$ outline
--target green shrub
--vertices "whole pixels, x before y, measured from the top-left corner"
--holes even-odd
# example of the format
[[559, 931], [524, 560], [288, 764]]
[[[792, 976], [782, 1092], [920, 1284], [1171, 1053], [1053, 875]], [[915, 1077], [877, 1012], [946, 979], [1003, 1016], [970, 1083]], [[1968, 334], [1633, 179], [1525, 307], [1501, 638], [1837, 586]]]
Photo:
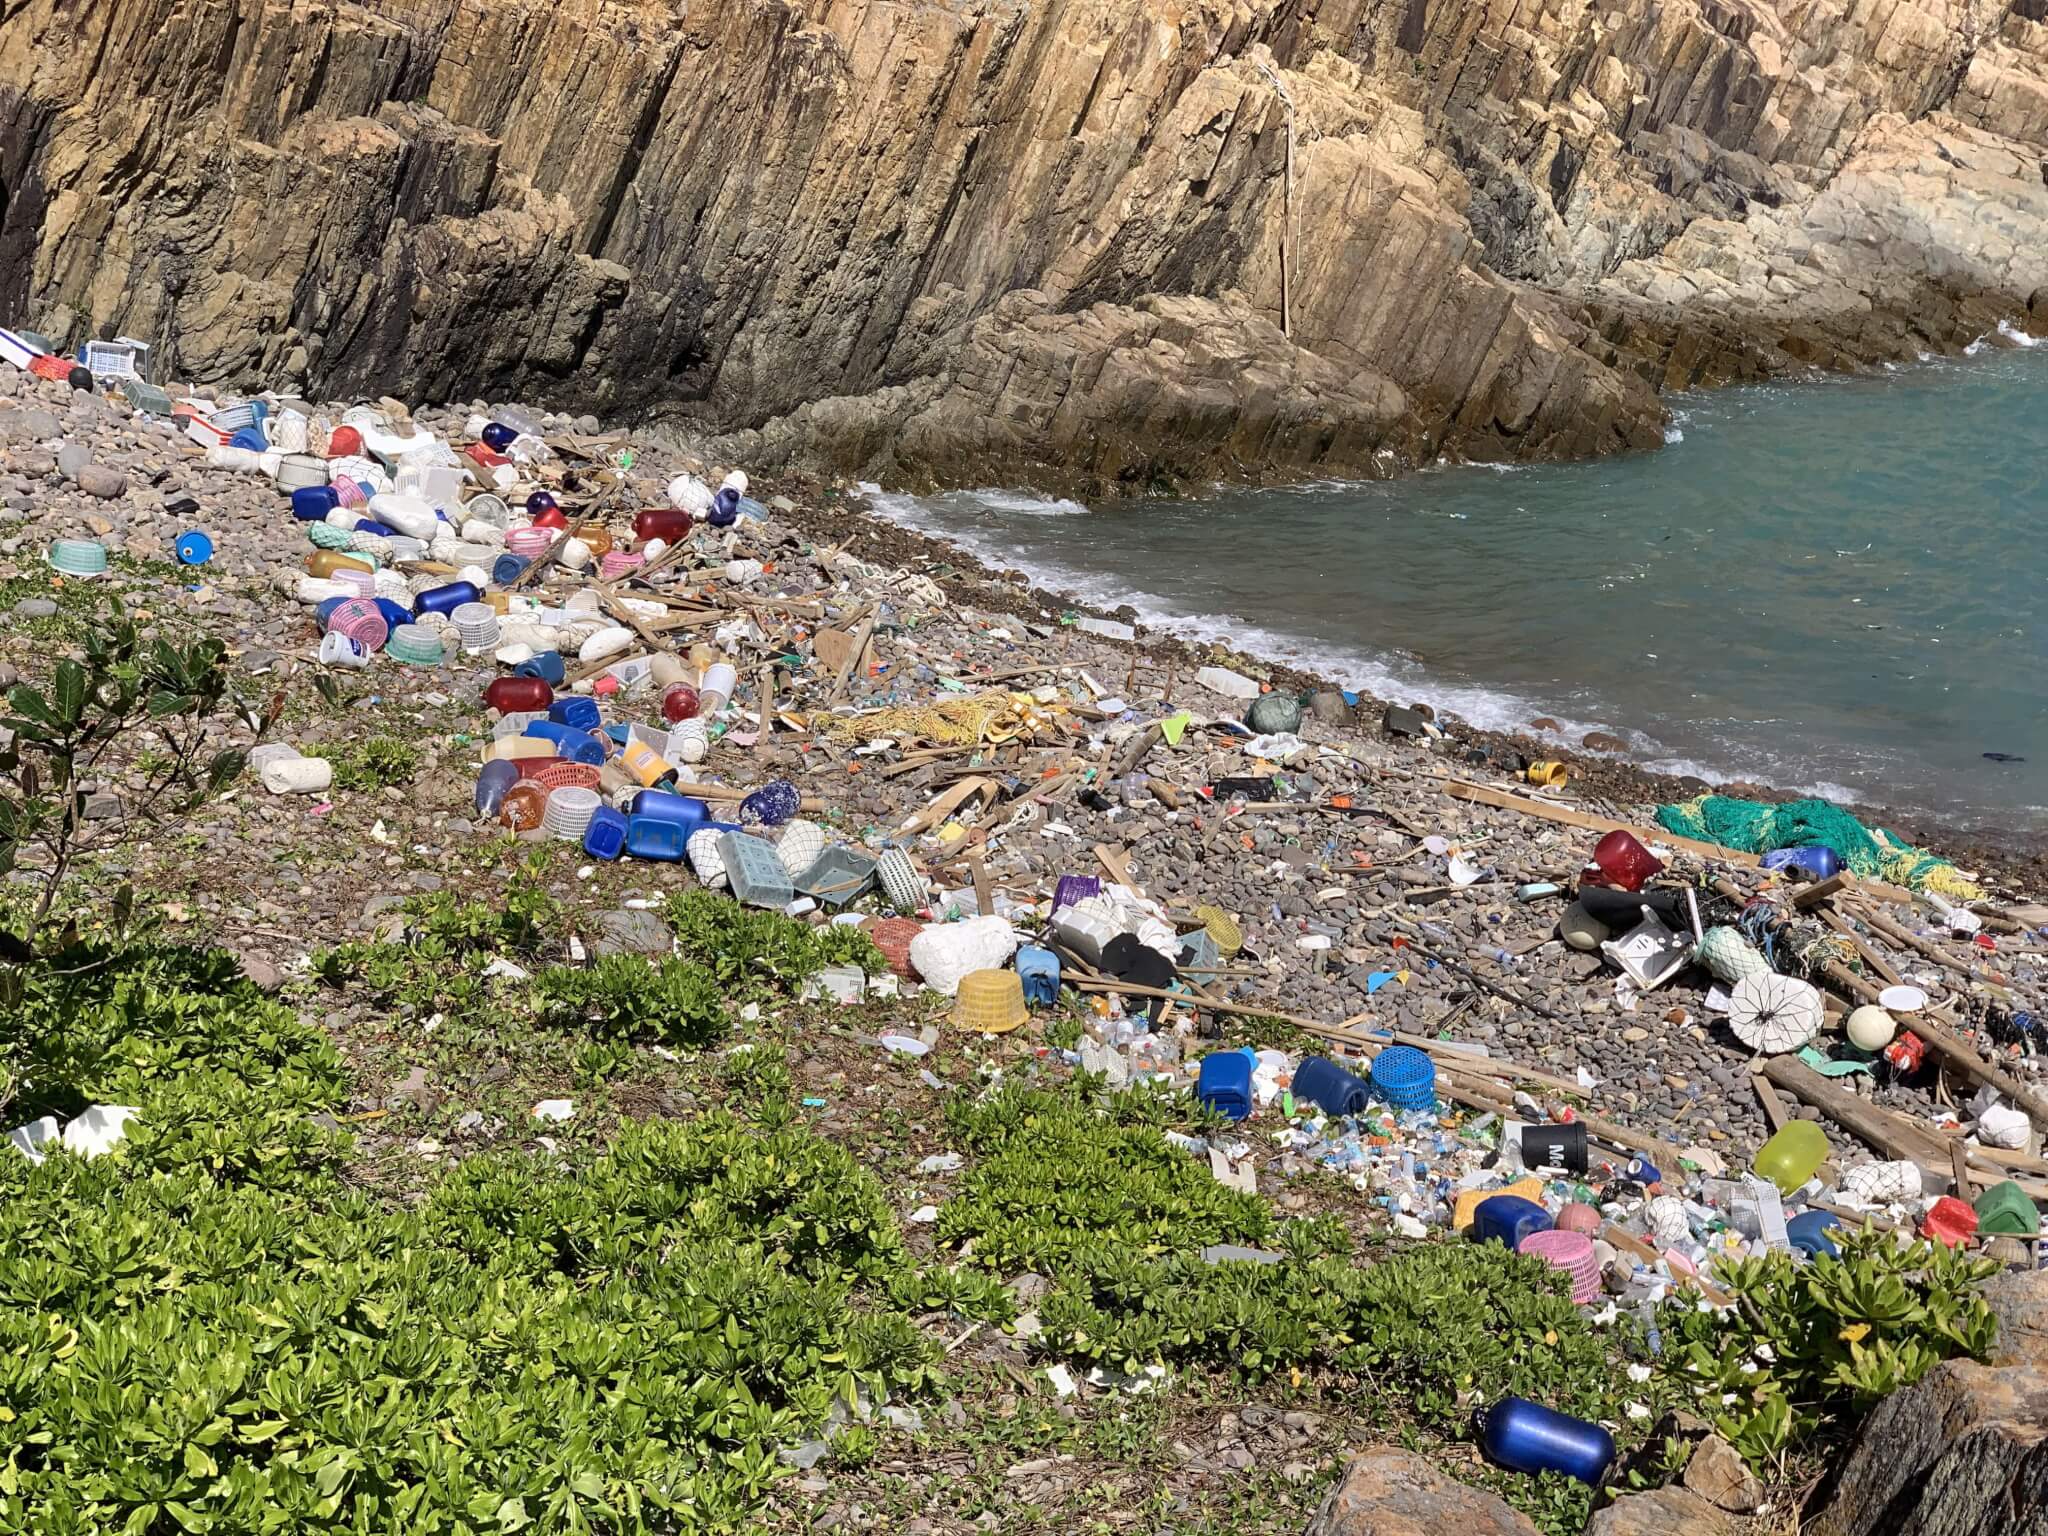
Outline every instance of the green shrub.
[[[331, 1166], [343, 1138], [312, 1129], [306, 1114], [341, 1101], [340, 1063], [322, 1035], [237, 977], [228, 957], [160, 948], [70, 955], [86, 969], [36, 975], [26, 1008], [5, 1021], [29, 1034], [34, 1071], [24, 1107], [67, 1113], [97, 1098], [141, 1105], [122, 1147], [90, 1164], [56, 1152], [40, 1167], [0, 1154], [0, 1529], [64, 1535], [196, 1532], [725, 1532], [746, 1527], [780, 1468], [773, 1448], [817, 1433], [833, 1403], [929, 1388], [941, 1353], [893, 1295], [938, 1296], [948, 1279], [921, 1283], [882, 1186], [845, 1151], [797, 1127], [764, 1132], [727, 1114], [627, 1126], [608, 1151], [581, 1167], [518, 1151], [478, 1154], [447, 1175], [412, 1209], [389, 1208], [342, 1184]], [[774, 1080], [773, 1057], [750, 1069], [757, 1085]]]
[[725, 1034], [727, 1022], [724, 992], [706, 968], [670, 957], [653, 964], [635, 955], [607, 955], [588, 968], [551, 966], [537, 975], [535, 993], [543, 1022], [551, 1027], [578, 1030], [606, 1040], [656, 1041], [696, 1049], [712, 1044]]
[[872, 976], [887, 969], [887, 960], [863, 931], [831, 925], [813, 927], [775, 912], [743, 907], [723, 895], [703, 890], [690, 890], [670, 895], [665, 910], [682, 957], [702, 965], [737, 1002], [765, 1000], [779, 991], [795, 991], [803, 981], [830, 965], [856, 965]]
[[334, 787], [342, 790], [371, 791], [410, 784], [418, 770], [422, 753], [416, 745], [388, 736], [373, 736], [361, 742], [331, 746], [311, 755], [323, 756], [332, 766]]
[[1998, 1263], [1924, 1240], [1901, 1246], [1889, 1234], [1870, 1229], [1836, 1235], [1841, 1257], [1822, 1257], [1802, 1265], [1780, 1252], [1723, 1263], [1719, 1275], [1739, 1300], [1734, 1312], [1719, 1317], [1690, 1308], [1667, 1308], [1662, 1319], [1670, 1370], [1679, 1383], [1695, 1392], [1725, 1437], [1755, 1465], [1767, 1467], [1791, 1447], [1860, 1416], [1885, 1395], [1915, 1383], [1943, 1360], [1960, 1356], [1985, 1360], [1996, 1340], [1996, 1318], [1975, 1287], [1998, 1270]]

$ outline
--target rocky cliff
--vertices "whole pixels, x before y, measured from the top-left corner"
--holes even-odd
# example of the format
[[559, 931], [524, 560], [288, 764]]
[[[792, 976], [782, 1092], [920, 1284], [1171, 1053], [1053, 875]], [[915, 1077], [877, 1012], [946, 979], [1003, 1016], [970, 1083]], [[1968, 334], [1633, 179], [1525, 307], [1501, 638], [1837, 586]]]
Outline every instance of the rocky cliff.
[[1662, 392], [1695, 383], [1908, 358], [2031, 316], [2048, 279], [2048, 10], [2025, 0], [1167, 0], [0, 0], [0, 313], [70, 341], [106, 326], [154, 340], [184, 377], [425, 398], [519, 395], [614, 411], [670, 411], [764, 459], [795, 453], [905, 481], [1037, 476], [1096, 487], [1390, 470], [1439, 455], [1554, 458], [1659, 443]]

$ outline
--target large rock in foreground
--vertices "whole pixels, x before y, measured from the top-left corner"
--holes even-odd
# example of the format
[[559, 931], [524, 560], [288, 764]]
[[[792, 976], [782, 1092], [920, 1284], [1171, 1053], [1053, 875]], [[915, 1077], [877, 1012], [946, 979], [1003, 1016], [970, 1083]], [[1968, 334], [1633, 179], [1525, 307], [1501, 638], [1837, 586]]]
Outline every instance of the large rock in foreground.
[[1304, 1536], [1541, 1536], [1536, 1525], [1494, 1495], [1456, 1482], [1417, 1455], [1387, 1446], [1362, 1450], [1305, 1529]]

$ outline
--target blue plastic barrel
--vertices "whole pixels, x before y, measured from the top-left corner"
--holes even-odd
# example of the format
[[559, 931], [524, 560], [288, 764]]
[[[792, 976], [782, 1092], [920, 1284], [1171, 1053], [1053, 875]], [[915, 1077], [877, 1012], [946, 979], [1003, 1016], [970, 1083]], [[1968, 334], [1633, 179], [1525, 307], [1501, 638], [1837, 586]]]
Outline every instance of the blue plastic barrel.
[[637, 858], [674, 862], [682, 859], [686, 840], [685, 830], [680, 824], [657, 817], [633, 815], [628, 817], [624, 851]]
[[1250, 1114], [1253, 1106], [1251, 1083], [1254, 1057], [1244, 1050], [1214, 1051], [1202, 1060], [1198, 1076], [1197, 1097], [1204, 1104], [1234, 1120], [1242, 1120]]
[[464, 604], [482, 601], [482, 593], [474, 584], [466, 581], [457, 581], [419, 593], [414, 601], [418, 612], [430, 612], [446, 615]]
[[1507, 1397], [1490, 1407], [1483, 1420], [1480, 1439], [1486, 1454], [1499, 1465], [1528, 1474], [1558, 1472], [1597, 1487], [1615, 1458], [1616, 1448], [1611, 1435], [1597, 1424], [1563, 1414], [1521, 1398]]
[[1312, 1055], [1304, 1059], [1294, 1073], [1291, 1092], [1297, 1101], [1305, 1100], [1316, 1105], [1330, 1115], [1349, 1116], [1364, 1113], [1371, 1094], [1365, 1082], [1326, 1058]]
[[616, 860], [624, 850], [629, 828], [628, 817], [610, 806], [600, 806], [594, 813], [586, 828], [583, 847], [587, 853], [604, 860]]
[[314, 486], [297, 489], [291, 493], [292, 516], [299, 521], [320, 521], [340, 504], [338, 494], [329, 486]]
[[710, 821], [709, 807], [702, 800], [661, 789], [644, 789], [633, 798], [630, 808], [632, 814], [671, 821], [683, 826], [685, 838]]
[[1552, 1219], [1542, 1205], [1518, 1196], [1496, 1195], [1479, 1203], [1474, 1214], [1471, 1235], [1474, 1241], [1499, 1241], [1511, 1249], [1517, 1249], [1524, 1238], [1552, 1227]]
[[566, 669], [563, 657], [557, 651], [544, 651], [536, 654], [514, 668], [515, 675], [539, 678], [549, 683], [551, 687], [559, 687], [565, 679]]

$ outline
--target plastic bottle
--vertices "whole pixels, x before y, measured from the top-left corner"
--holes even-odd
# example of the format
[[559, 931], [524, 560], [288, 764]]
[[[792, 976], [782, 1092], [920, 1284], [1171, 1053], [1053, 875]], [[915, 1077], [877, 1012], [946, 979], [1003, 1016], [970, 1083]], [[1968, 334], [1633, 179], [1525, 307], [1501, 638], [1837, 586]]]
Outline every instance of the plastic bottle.
[[502, 714], [524, 711], [548, 710], [554, 701], [552, 688], [544, 680], [534, 677], [508, 676], [494, 679], [484, 690], [484, 701], [488, 707]]
[[474, 793], [475, 808], [480, 815], [496, 817], [507, 793], [519, 779], [519, 765], [509, 760], [493, 760], [484, 764], [479, 774]]
[[1811, 1121], [1793, 1120], [1764, 1143], [1756, 1155], [1753, 1166], [1758, 1175], [1771, 1181], [1783, 1195], [1790, 1195], [1809, 1181], [1829, 1154], [1829, 1146], [1825, 1134]]
[[305, 570], [314, 577], [325, 578], [340, 570], [353, 570], [374, 575], [375, 567], [371, 562], [328, 550], [316, 550], [305, 558]]
[[482, 593], [473, 583], [458, 581], [419, 593], [415, 600], [416, 609], [422, 613], [452, 614], [454, 609], [467, 603], [475, 603], [481, 601]]
[[1597, 1488], [1614, 1459], [1617, 1450], [1610, 1434], [1598, 1425], [1557, 1412], [1521, 1398], [1508, 1397], [1493, 1405], [1486, 1414], [1481, 1429], [1481, 1443], [1488, 1456], [1498, 1464], [1525, 1473], [1559, 1472]]
[[636, 513], [633, 526], [635, 538], [643, 542], [658, 539], [671, 544], [688, 537], [694, 526], [694, 521], [688, 512], [675, 509], [649, 508]]

